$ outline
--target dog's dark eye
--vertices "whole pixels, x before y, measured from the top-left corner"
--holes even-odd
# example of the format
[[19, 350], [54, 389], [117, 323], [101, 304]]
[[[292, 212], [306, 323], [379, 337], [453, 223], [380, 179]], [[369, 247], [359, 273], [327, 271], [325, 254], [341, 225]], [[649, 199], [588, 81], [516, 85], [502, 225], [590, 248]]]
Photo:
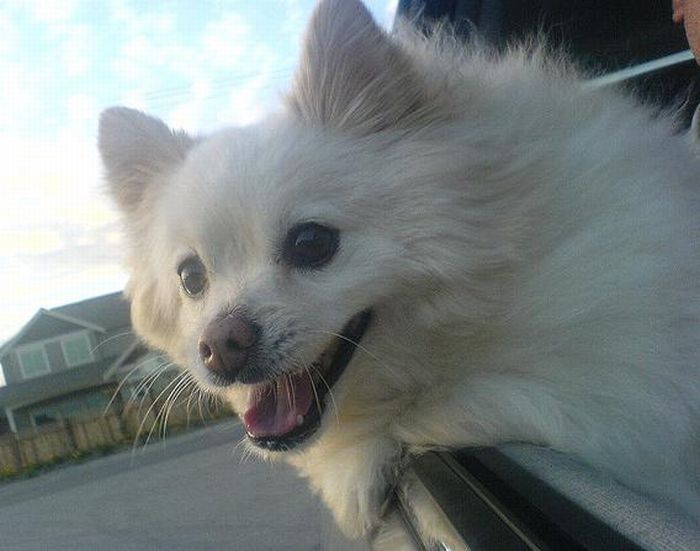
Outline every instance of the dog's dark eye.
[[202, 294], [207, 284], [207, 279], [206, 270], [199, 258], [195, 257], [190, 257], [185, 260], [179, 265], [178, 270], [182, 286], [186, 293], [192, 297], [196, 297]]
[[317, 268], [330, 261], [338, 249], [339, 241], [339, 230], [315, 223], [310, 222], [296, 225], [288, 232], [283, 247], [282, 256], [285, 262], [292, 266], [302, 268]]

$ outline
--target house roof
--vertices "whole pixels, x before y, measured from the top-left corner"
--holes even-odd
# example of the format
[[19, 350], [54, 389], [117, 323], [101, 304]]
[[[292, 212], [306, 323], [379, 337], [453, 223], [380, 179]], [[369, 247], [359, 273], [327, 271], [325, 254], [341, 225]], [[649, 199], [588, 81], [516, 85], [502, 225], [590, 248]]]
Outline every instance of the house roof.
[[4, 356], [9, 350], [25, 341], [37, 340], [53, 335], [68, 332], [71, 327], [81, 327], [104, 333], [117, 328], [126, 326], [130, 324], [130, 310], [129, 303], [121, 292], [117, 292], [50, 309], [41, 308], [22, 328], [15, 336], [0, 347], [0, 357]]
[[91, 298], [78, 302], [50, 309], [51, 314], [77, 319], [103, 327], [107, 331], [130, 324], [130, 306], [128, 301], [122, 292], [118, 292]]

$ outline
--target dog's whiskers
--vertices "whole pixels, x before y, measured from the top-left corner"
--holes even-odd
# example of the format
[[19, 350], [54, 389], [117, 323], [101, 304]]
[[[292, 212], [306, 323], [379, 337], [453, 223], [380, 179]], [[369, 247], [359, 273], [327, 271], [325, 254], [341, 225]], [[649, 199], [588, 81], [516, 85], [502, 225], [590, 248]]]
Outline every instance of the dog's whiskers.
[[[313, 377], [308, 366], [304, 363], [303, 367], [309, 379], [310, 385], [312, 389], [319, 414], [322, 410], [320, 401]], [[337, 409], [336, 411], [336, 419], [337, 417]]]
[[[308, 368], [313, 370], [318, 376], [323, 383], [327, 390], [332, 406], [336, 420], [336, 424], [340, 425], [339, 410], [331, 387], [319, 369], [312, 365]], [[312, 378], [312, 386], [316, 395], [316, 391], [315, 384]], [[319, 406], [319, 412], [320, 410], [320, 404]]]
[[[146, 402], [146, 399], [151, 396], [151, 390], [156, 382], [173, 364], [166, 364], [161, 368], [154, 372], [153, 376], [149, 377], [144, 381], [144, 385], [137, 389], [132, 397], [134, 401], [140, 392], [142, 395], [138, 407], [137, 413], [139, 416]], [[163, 389], [163, 390], [167, 390], [167, 386]]]
[[[182, 372], [176, 377], [171, 382], [164, 390], [165, 392], [172, 385], [174, 385], [158, 409], [158, 412], [147, 435], [143, 448], [144, 450], [147, 447], [154, 432], [159, 423], [161, 427], [161, 436], [164, 440], [165, 434], [165, 423], [170, 405], [170, 400], [173, 394], [180, 386], [187, 374], [186, 372]], [[154, 404], [158, 402], [162, 393], [160, 394], [154, 403]]]
[[[128, 408], [135, 400], [139, 393], [151, 380], [155, 381], [166, 369], [173, 364], [167, 363], [158, 367], [153, 371], [149, 373], [144, 377], [143, 377], [132, 391], [132, 394], [125, 404], [125, 408]], [[124, 382], [134, 373], [147, 363], [151, 358], [147, 358], [140, 362], [132, 369], [129, 372], [125, 378]], [[120, 389], [118, 388], [115, 393]]]
[[347, 342], [351, 344], [357, 348], [365, 353], [381, 365], [386, 366], [382, 359], [368, 349], [357, 341], [350, 338], [340, 333], [331, 331], [323, 330], [318, 330], [309, 330], [312, 332], [321, 333], [338, 338]]
[[[156, 406], [161, 398], [173, 384], [177, 384], [182, 374], [180, 376], [176, 377], [168, 383], [152, 402], [145, 414], [138, 427], [132, 446], [132, 464], [134, 459], [138, 440], [150, 413]], [[145, 450], [146, 446], [148, 443], [148, 438], [142, 449]], [[154, 420], [154, 425], [157, 420], [159, 416], [156, 416], [156, 420]]]
[[178, 398], [194, 384], [192, 377], [188, 372], [183, 372], [184, 376], [179, 384], [174, 387], [166, 401], [166, 413], [163, 419], [162, 426], [161, 436], [164, 442], [165, 441], [167, 428], [169, 417], [174, 407], [176, 407]]
[[99, 343], [90, 350], [91, 355], [104, 345], [116, 339], [129, 335], [135, 335], [134, 331], [130, 330], [126, 330], [128, 331], [121, 332], [111, 336], [104, 340]]
[[[132, 395], [124, 406], [128, 408], [138, 397], [141, 392], [144, 392], [139, 408], [139, 412], [143, 403], [143, 399], [158, 378], [169, 368], [174, 364], [171, 363], [166, 363], [157, 368], [152, 372], [145, 376], [133, 390]], [[146, 364], [150, 360], [146, 359], [136, 367], [140, 367]]]
[[102, 412], [104, 417], [108, 412], [110, 407], [111, 407], [120, 391], [131, 376], [140, 368], [141, 364], [138, 364], [130, 370], [122, 379], [113, 393], [108, 403]]
[[205, 419], [202, 405], [205, 398], [205, 395], [203, 390], [201, 387], [197, 387], [197, 403], [198, 411], [200, 418], [205, 423]]

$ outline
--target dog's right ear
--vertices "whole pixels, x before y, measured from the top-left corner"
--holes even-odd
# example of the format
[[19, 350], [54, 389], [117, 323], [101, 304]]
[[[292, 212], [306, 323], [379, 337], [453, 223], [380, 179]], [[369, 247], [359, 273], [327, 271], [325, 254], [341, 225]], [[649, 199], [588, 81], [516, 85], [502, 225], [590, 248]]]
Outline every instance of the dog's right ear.
[[122, 210], [128, 213], [136, 211], [142, 203], [146, 191], [159, 177], [168, 172], [181, 163], [194, 143], [194, 139], [183, 132], [173, 131], [160, 120], [133, 109], [122, 107], [114, 107], [106, 110], [100, 116], [98, 139], [98, 146], [106, 171], [109, 190]]
[[291, 111], [303, 122], [365, 135], [388, 128], [403, 125], [408, 126], [429, 118], [434, 106], [427, 103], [425, 86], [408, 56], [375, 22], [366, 7], [358, 0], [322, 0], [317, 6], [308, 26], [302, 48], [302, 54], [291, 92], [286, 99]]

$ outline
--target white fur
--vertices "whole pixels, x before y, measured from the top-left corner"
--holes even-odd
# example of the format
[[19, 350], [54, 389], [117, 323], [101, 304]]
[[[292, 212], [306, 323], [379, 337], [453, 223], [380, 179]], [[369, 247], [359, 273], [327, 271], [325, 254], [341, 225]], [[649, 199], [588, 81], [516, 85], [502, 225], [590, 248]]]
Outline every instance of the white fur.
[[[253, 311], [270, 339], [285, 337], [280, 359], [271, 370], [284, 371], [312, 361], [356, 312], [371, 306], [375, 318], [338, 385], [316, 438], [296, 452], [272, 454], [293, 463], [328, 504], [344, 532], [358, 537], [373, 528], [401, 452], [524, 441], [556, 447], [616, 476], [622, 482], [700, 517], [698, 325], [699, 268], [698, 165], [685, 138], [674, 136], [671, 120], [654, 115], [615, 91], [587, 89], [566, 64], [529, 47], [497, 57], [475, 44], [465, 49], [445, 32], [427, 40], [405, 28], [388, 38], [356, 0], [326, 0], [319, 5], [309, 28], [298, 75], [284, 110], [254, 127], [225, 130], [197, 141], [170, 132], [158, 121], [121, 107], [103, 113], [99, 141], [111, 188], [124, 210], [130, 238], [131, 293], [135, 326], [148, 341], [200, 376], [205, 373], [195, 351], [202, 328], [221, 311], [240, 304]], [[275, 252], [289, 227], [304, 220], [322, 221], [340, 229], [341, 246], [330, 265], [316, 273], [291, 270], [275, 260]], [[205, 297], [194, 301], [181, 292], [176, 270], [179, 260], [194, 251], [203, 259], [211, 278]], [[248, 392], [238, 384], [224, 393], [236, 411], [243, 410]]]

